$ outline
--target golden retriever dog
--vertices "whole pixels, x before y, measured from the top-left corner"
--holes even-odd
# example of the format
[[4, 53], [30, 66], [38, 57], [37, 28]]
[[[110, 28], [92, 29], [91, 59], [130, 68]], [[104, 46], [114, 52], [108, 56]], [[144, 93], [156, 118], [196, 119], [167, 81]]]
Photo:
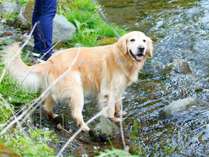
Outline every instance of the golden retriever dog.
[[[146, 59], [153, 56], [153, 47], [152, 40], [142, 32], [134, 31], [124, 35], [115, 43], [111, 45], [92, 47], [71, 48], [58, 51], [45, 62], [31, 66], [28, 66], [21, 60], [18, 44], [10, 45], [5, 51], [4, 61], [6, 68], [11, 76], [19, 82], [22, 82], [25, 87], [29, 89], [39, 89], [43, 91], [47, 88], [66, 71], [68, 71], [66, 75], [53, 86], [50, 90], [44, 103], [44, 108], [47, 113], [53, 117], [56, 117], [52, 109], [57, 100], [66, 100], [71, 108], [72, 117], [83, 131], [88, 131], [90, 127], [84, 122], [82, 112], [84, 104], [84, 98], [86, 94], [90, 93], [96, 96], [100, 109], [107, 108], [103, 113], [105, 117], [110, 118], [115, 121], [121, 120], [118, 116], [120, 113], [122, 100], [121, 98], [126, 88], [137, 80], [139, 70], [142, 69]], [[14, 56], [18, 56], [14, 59], [11, 61]]]

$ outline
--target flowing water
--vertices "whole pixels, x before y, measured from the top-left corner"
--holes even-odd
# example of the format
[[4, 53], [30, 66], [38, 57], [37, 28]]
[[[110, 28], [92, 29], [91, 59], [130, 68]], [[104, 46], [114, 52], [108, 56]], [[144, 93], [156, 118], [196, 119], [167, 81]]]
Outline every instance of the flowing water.
[[125, 121], [133, 143], [134, 139], [138, 149], [136, 151], [147, 156], [209, 156], [209, 77], [209, 0], [127, 0], [101, 0], [98, 2], [102, 5], [103, 11], [109, 21], [125, 27], [129, 30], [139, 30], [144, 32], [154, 40], [155, 50], [154, 58], [146, 63], [144, 69], [139, 76], [139, 82], [130, 87], [127, 91], [124, 100], [125, 109], [130, 114]]

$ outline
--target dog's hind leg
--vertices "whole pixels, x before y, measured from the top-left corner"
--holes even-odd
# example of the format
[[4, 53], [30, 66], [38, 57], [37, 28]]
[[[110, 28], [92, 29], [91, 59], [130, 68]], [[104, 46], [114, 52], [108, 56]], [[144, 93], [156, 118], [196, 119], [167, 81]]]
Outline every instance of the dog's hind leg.
[[44, 112], [45, 110], [47, 114], [50, 119], [54, 119], [57, 115], [53, 113], [53, 108], [55, 104], [55, 102], [50, 94], [49, 96], [47, 96], [46, 100], [45, 100], [43, 108], [44, 108]]

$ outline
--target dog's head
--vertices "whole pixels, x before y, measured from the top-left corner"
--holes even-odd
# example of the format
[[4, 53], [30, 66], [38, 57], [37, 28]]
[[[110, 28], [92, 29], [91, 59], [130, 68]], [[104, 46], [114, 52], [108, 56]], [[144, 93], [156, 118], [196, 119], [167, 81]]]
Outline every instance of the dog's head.
[[118, 40], [117, 44], [122, 53], [123, 53], [130, 56], [132, 59], [138, 62], [139, 62], [149, 57], [152, 57], [153, 55], [153, 47], [152, 40], [147, 36], [143, 33], [138, 31], [134, 31], [129, 33], [128, 33], [123, 36]]

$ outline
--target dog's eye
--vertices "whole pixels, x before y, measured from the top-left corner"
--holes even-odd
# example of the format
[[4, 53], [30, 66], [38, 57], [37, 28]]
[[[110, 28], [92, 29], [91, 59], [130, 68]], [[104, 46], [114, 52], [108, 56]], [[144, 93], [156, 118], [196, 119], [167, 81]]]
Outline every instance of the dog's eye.
[[133, 42], [136, 40], [134, 39], [129, 40], [132, 42]]
[[143, 42], [145, 43], [146, 41], [144, 38]]

